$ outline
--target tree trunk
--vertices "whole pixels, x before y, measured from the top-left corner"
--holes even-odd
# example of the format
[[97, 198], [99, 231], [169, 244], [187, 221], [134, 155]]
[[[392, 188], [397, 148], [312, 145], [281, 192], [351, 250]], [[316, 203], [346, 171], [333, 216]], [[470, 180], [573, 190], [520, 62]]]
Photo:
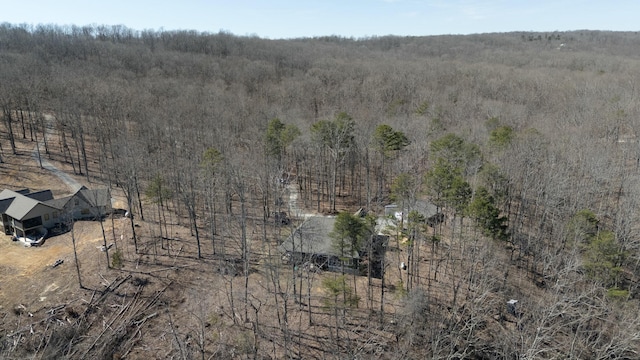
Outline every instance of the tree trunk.
[[15, 139], [13, 129], [13, 124], [12, 126], [13, 119], [11, 113], [11, 109], [6, 104], [3, 108], [5, 120], [5, 123], [7, 128], [12, 154], [16, 155], [17, 153], [15, 142]]
[[107, 265], [107, 269], [111, 268], [110, 267], [110, 265], [109, 250], [107, 245], [106, 234], [104, 229], [103, 218], [102, 220], [102, 215], [100, 212], [99, 216], [101, 217], [97, 220], [101, 223], [100, 224], [103, 240], [103, 245], [105, 253]]
[[80, 270], [79, 259], [78, 261], [76, 242], [74, 228], [74, 222], [75, 221], [71, 220], [71, 235], [74, 254], [75, 263], [79, 286], [81, 289], [85, 289], [84, 285], [82, 283], [81, 275]]

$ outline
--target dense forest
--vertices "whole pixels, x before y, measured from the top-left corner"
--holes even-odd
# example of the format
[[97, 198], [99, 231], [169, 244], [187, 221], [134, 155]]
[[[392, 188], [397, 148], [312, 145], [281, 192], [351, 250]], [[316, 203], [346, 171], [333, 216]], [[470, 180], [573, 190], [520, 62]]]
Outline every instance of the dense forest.
[[[112, 240], [132, 244], [110, 253], [105, 277], [122, 279], [96, 291], [89, 273], [78, 284], [92, 301], [75, 306], [66, 322], [57, 321], [43, 309], [35, 328], [25, 314], [3, 303], [0, 354], [4, 358], [84, 358], [425, 359], [632, 359], [640, 357], [640, 288], [640, 228], [635, 225], [640, 211], [640, 108], [635, 85], [640, 82], [640, 35], [636, 33], [589, 31], [536, 33], [522, 32], [456, 36], [344, 38], [335, 36], [281, 40], [187, 31], [138, 31], [119, 26], [62, 27], [1, 24], [0, 29], [0, 160], [21, 154], [15, 142], [44, 143], [38, 154], [68, 164], [75, 175], [110, 188], [132, 214], [127, 229], [131, 236]], [[373, 232], [370, 218], [350, 218], [359, 209], [381, 217], [385, 205], [397, 203], [410, 210], [425, 201], [435, 204], [444, 217], [437, 225], [410, 211], [390, 236], [382, 277], [311, 271], [285, 262], [277, 246], [304, 220], [294, 209], [351, 221], [343, 236], [360, 242]], [[292, 222], [273, 221], [284, 210]], [[300, 209], [291, 206], [293, 188]], [[111, 295], [122, 305], [108, 307]]]

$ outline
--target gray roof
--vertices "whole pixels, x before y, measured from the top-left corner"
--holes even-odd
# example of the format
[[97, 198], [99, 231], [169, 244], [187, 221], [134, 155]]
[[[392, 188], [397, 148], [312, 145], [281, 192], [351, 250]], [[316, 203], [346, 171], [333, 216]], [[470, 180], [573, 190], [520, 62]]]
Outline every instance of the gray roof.
[[60, 209], [64, 209], [64, 208], [69, 201], [73, 198], [73, 194], [65, 197], [56, 199], [52, 199], [44, 202], [46, 204], [55, 208]]
[[1, 214], [5, 213], [8, 208], [11, 204], [14, 198], [10, 198], [6, 199], [0, 199], [0, 212]]
[[31, 192], [24, 194], [27, 197], [43, 202], [53, 199], [53, 195], [51, 191], [52, 190], [43, 190], [41, 191], [35, 192], [31, 193]]
[[[428, 201], [422, 200], [417, 200], [410, 208], [411, 211], [416, 211], [421, 214], [428, 218], [438, 213], [438, 209], [436, 205]], [[385, 206], [385, 215], [393, 215], [394, 212], [405, 212], [405, 214], [409, 212], [408, 205], [402, 210], [400, 210], [400, 206], [396, 204], [390, 204]]]
[[51, 190], [45, 190], [31, 193], [28, 189], [14, 191], [6, 189], [0, 192], [0, 213], [5, 214], [17, 220], [23, 220], [32, 210], [38, 206], [45, 206], [49, 208], [59, 210], [63, 209], [72, 198], [76, 196], [81, 198], [92, 207], [108, 207], [112, 204], [108, 189], [101, 189], [91, 190], [83, 186], [75, 194], [54, 200]]
[[13, 218], [18, 220], [22, 220], [32, 209], [40, 203], [36, 200], [22, 196], [14, 198], [11, 204], [5, 212], [9, 216]]
[[430, 202], [421, 200], [417, 200], [412, 210], [416, 210], [427, 218], [434, 215], [438, 213], [438, 209], [437, 206]]
[[83, 186], [77, 191], [75, 195], [81, 197], [89, 204], [94, 207], [98, 207], [107, 206], [111, 204], [111, 200], [110, 195], [108, 189], [97, 189], [91, 190]]
[[0, 200], [2, 200], [14, 198], [17, 196], [22, 195], [23, 190], [19, 192], [14, 191], [6, 189], [5, 189], [0, 192]]
[[51, 190], [45, 190], [33, 192], [26, 188], [25, 189], [15, 190], [16, 191], [5, 189], [0, 193], [0, 200], [2, 200], [11, 198], [15, 198], [17, 196], [24, 196], [40, 201], [45, 201], [53, 199], [53, 195]]
[[[283, 251], [310, 254], [333, 256], [342, 256], [333, 245], [334, 240], [328, 235], [334, 230], [335, 217], [321, 217], [311, 217], [305, 220], [280, 246]], [[351, 254], [351, 258], [359, 258], [357, 251]]]
[[[28, 197], [24, 191], [18, 192], [5, 189], [0, 194], [0, 210], [4, 213], [13, 218], [19, 220], [23, 220], [24, 217], [39, 204], [50, 207], [52, 206], [41, 202], [32, 198]], [[36, 193], [36, 197], [43, 196]]]

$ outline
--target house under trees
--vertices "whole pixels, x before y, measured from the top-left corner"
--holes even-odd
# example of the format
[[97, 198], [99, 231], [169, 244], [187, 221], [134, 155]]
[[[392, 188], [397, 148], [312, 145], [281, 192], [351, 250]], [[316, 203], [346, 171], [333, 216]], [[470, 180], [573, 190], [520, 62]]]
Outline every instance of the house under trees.
[[437, 206], [430, 202], [422, 200], [418, 200], [410, 207], [406, 206], [403, 208], [396, 204], [385, 205], [384, 210], [384, 215], [389, 221], [384, 222], [381, 224], [381, 228], [388, 227], [393, 227], [391, 219], [394, 219], [399, 222], [400, 221], [407, 222], [410, 211], [414, 211], [423, 216], [427, 225], [433, 227], [445, 221], [445, 214], [439, 210]]
[[310, 263], [314, 264], [323, 269], [338, 271], [344, 267], [346, 269], [352, 269], [356, 268], [359, 260], [359, 254], [356, 252], [345, 252], [341, 255], [333, 245], [333, 240], [329, 234], [333, 231], [335, 221], [335, 217], [310, 217], [294, 230], [291, 235], [284, 240], [280, 247], [284, 257], [289, 263], [297, 264]]
[[318, 216], [308, 218], [293, 231], [280, 245], [280, 249], [283, 254], [283, 259], [292, 264], [299, 265], [307, 263], [312, 264], [322, 269], [330, 271], [353, 273], [366, 273], [368, 269], [373, 277], [382, 277], [382, 263], [387, 242], [387, 236], [375, 234], [366, 238], [357, 251], [350, 251], [349, 247], [344, 247], [340, 252], [340, 246], [336, 246], [336, 241], [331, 235], [334, 229], [336, 217], [322, 217]]

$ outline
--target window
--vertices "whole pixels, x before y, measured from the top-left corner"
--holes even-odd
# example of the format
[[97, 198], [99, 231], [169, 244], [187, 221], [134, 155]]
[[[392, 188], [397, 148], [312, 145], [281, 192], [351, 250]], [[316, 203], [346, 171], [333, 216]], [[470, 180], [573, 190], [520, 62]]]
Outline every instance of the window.
[[79, 205], [79, 199], [76, 198], [74, 203], [76, 206]]
[[338, 267], [342, 265], [342, 264], [339, 258], [334, 256], [330, 256], [328, 261], [328, 265], [331, 267]]
[[52, 213], [53, 217], [53, 218], [57, 218], [58, 217], [58, 213], [59, 212], [55, 211]]
[[27, 229], [37, 227], [41, 225], [42, 225], [42, 218], [41, 216], [37, 216], [37, 217], [25, 220], [20, 224], [20, 223], [16, 221], [16, 226], [21, 227], [26, 230]]
[[81, 210], [81, 214], [84, 215], [90, 214], [90, 210], [88, 208], [84, 208]]
[[49, 214], [44, 214], [44, 220], [47, 221], [49, 220]]

